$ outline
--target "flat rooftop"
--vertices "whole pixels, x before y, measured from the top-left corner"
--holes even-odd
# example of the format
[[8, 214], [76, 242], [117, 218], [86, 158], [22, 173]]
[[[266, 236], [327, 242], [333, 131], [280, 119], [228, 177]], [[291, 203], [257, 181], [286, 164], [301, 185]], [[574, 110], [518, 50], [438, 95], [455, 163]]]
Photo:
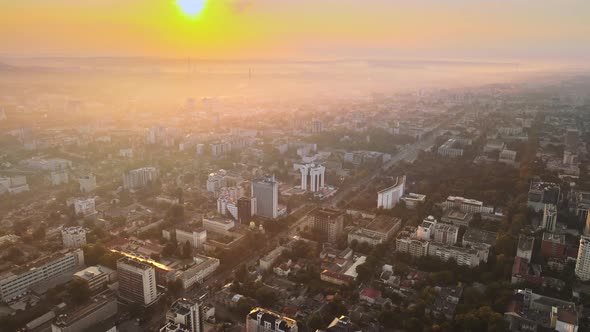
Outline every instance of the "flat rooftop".
[[479, 229], [473, 228], [468, 228], [465, 233], [463, 237], [463, 241], [488, 244], [488, 245], [493, 246], [496, 244], [497, 233]]
[[543, 241], [547, 241], [549, 242], [561, 244], [565, 244], [565, 235], [563, 234], [557, 234], [548, 232], [544, 232], [543, 235]]
[[386, 233], [390, 231], [390, 230], [398, 225], [402, 222], [400, 218], [383, 215], [380, 215], [375, 218], [364, 228], [371, 231], [382, 233]]
[[344, 214], [343, 213], [343, 212], [338, 210], [326, 208], [318, 208], [314, 210], [310, 213], [310, 214], [314, 216], [326, 218], [331, 219], [336, 218]]

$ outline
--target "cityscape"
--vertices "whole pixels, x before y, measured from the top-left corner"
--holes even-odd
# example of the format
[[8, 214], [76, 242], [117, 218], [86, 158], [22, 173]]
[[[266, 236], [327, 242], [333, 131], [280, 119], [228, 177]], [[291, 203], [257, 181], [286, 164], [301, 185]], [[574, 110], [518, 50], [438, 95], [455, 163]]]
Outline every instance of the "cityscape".
[[539, 3], [527, 0], [514, 4], [450, 1], [447, 9], [437, 1], [366, 0], [366, 7], [348, 0], [221, 1], [211, 0], [46, 2], [26, 1], [2, 4], [0, 30], [0, 332], [358, 332], [502, 332], [590, 332], [590, 13], [590, 4], [583, 1]]

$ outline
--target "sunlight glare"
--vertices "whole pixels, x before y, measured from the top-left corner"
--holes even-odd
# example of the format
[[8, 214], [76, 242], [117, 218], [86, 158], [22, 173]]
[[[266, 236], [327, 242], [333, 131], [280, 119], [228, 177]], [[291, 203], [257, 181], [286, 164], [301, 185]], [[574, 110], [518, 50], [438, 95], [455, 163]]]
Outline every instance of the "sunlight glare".
[[203, 10], [205, 6], [206, 2], [206, 0], [176, 0], [177, 4], [179, 7], [186, 15], [194, 17], [198, 16]]

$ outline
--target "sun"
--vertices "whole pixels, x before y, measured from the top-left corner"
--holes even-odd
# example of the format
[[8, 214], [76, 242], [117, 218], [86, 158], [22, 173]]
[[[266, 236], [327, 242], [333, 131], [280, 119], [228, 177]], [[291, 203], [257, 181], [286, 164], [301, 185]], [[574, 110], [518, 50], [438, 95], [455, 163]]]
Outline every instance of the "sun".
[[176, 2], [179, 8], [187, 15], [192, 17], [196, 17], [202, 12], [205, 7], [206, 3], [207, 0], [176, 0]]

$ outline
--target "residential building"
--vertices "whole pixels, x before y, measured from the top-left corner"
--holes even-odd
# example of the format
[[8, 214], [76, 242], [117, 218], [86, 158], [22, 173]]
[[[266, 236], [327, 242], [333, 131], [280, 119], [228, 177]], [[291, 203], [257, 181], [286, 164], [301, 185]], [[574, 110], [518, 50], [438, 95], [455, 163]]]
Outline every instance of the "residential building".
[[227, 171], [226, 171], [222, 169], [221, 170], [209, 174], [206, 185], [206, 188], [208, 192], [216, 193], [217, 191], [226, 186], [226, 181], [225, 176], [227, 175]]
[[8, 193], [9, 194], [18, 194], [24, 192], [29, 191], [29, 185], [27, 184], [27, 180], [25, 176], [14, 176], [10, 177], [0, 177], [0, 194]]
[[401, 198], [401, 200], [405, 202], [406, 207], [409, 209], [415, 209], [418, 205], [423, 204], [424, 204], [426, 199], [426, 195], [419, 194], [415, 193], [409, 193]]
[[61, 232], [62, 236], [62, 240], [64, 248], [80, 248], [86, 244], [86, 230], [82, 227], [77, 226], [75, 227], [66, 227], [62, 228]]
[[416, 237], [416, 233], [417, 229], [413, 227], [406, 226], [401, 230], [396, 239], [396, 252], [407, 253], [414, 257], [422, 257], [428, 255], [428, 249], [429, 241], [421, 240]]
[[171, 332], [175, 331], [190, 332], [205, 332], [204, 323], [203, 305], [193, 300], [182, 298], [174, 301], [166, 315], [166, 325], [160, 329], [160, 332]]
[[457, 209], [463, 212], [472, 213], [493, 213], [494, 211], [493, 207], [484, 206], [483, 202], [472, 199], [468, 199], [463, 197], [449, 196], [446, 201], [441, 204], [444, 209]]
[[579, 315], [575, 303], [533, 293], [531, 289], [520, 289], [516, 290], [512, 300], [504, 314], [504, 318], [508, 323], [508, 331], [520, 332], [521, 331], [548, 331], [571, 332], [577, 332], [579, 327]]
[[[428, 256], [432, 256], [437, 257], [444, 261], [451, 259], [455, 260], [458, 265], [463, 266], [474, 267], [479, 266], [480, 262], [484, 260], [484, 257], [480, 257], [479, 252], [475, 249], [460, 247], [453, 246], [448, 244], [435, 242], [431, 242], [428, 246]], [[485, 258], [487, 261], [487, 256]]]
[[550, 204], [557, 205], [560, 199], [560, 188], [558, 184], [540, 181], [533, 181], [530, 186], [528, 194], [527, 206], [533, 209], [538, 212], [543, 210], [545, 208], [545, 204]]
[[543, 211], [542, 228], [547, 231], [550, 232], [555, 232], [556, 228], [557, 220], [557, 209], [555, 205], [551, 204], [545, 204], [544, 207]]
[[259, 260], [259, 266], [261, 270], [266, 271], [271, 269], [274, 264], [284, 251], [286, 251], [286, 248], [280, 246], [271, 251]]
[[519, 239], [517, 247], [517, 255], [515, 256], [522, 258], [528, 262], [530, 262], [532, 258], [532, 255], [534, 246], [535, 238], [532, 236], [528, 236], [520, 234]]
[[558, 259], [565, 260], [567, 256], [566, 252], [567, 248], [565, 240], [565, 235], [561, 234], [556, 234], [548, 232], [543, 232], [543, 238], [541, 244], [541, 255], [546, 258], [553, 258]]
[[444, 212], [441, 221], [445, 223], [449, 223], [454, 225], [459, 226], [469, 227], [470, 223], [473, 218], [473, 213], [465, 212], [457, 210], [448, 210]]
[[[202, 255], [193, 255], [191, 262], [186, 263], [182, 266], [178, 266], [178, 270], [173, 272], [172, 280], [180, 280], [184, 289], [188, 289], [194, 285], [203, 283], [204, 280], [217, 270], [220, 263], [219, 259]], [[176, 268], [177, 266], [173, 265], [170, 268]]]
[[187, 226], [177, 226], [175, 230], [176, 238], [177, 243], [182, 244], [189, 242], [193, 248], [199, 249], [203, 247], [207, 239], [207, 230], [203, 228], [194, 228]]
[[309, 213], [310, 222], [313, 226], [313, 229], [318, 232], [327, 239], [328, 242], [335, 243], [339, 238], [342, 234], [343, 230], [344, 217], [344, 213], [340, 211], [331, 209], [323, 208], [318, 208]]
[[379, 244], [383, 243], [389, 240], [401, 227], [402, 222], [401, 219], [384, 215], [379, 215], [372, 220], [367, 226], [356, 229], [348, 234], [348, 241], [349, 245], [353, 241], [357, 241], [357, 243], [363, 242], [373, 246]]
[[156, 279], [155, 268], [151, 265], [132, 258], [125, 257], [118, 260], [117, 263], [117, 268], [119, 283], [119, 296], [125, 300], [143, 305], [148, 306], [155, 302], [158, 297], [156, 286]]
[[251, 197], [242, 197], [238, 199], [237, 206], [238, 216], [237, 220], [239, 224], [248, 224], [252, 219], [252, 218], [256, 213], [256, 199]]
[[264, 177], [253, 180], [251, 184], [251, 197], [256, 198], [256, 214], [262, 217], [272, 219], [276, 219], [278, 216], [278, 197], [279, 193], [278, 191], [279, 185], [274, 176], [269, 177]]
[[123, 177], [123, 187], [126, 189], [136, 189], [147, 186], [147, 185], [156, 181], [158, 177], [158, 173], [156, 167], [144, 167], [124, 172]]
[[230, 235], [231, 231], [235, 226], [235, 222], [233, 220], [224, 218], [216, 217], [211, 218], [203, 218], [203, 228], [207, 231], [223, 235]]
[[96, 177], [92, 174], [86, 174], [88, 175], [83, 175], [79, 177], [78, 182], [79, 180], [79, 187], [81, 192], [84, 193], [88, 193], [94, 190], [97, 186]]
[[459, 227], [451, 224], [442, 223], [438, 223], [434, 225], [433, 241], [450, 245], [455, 245], [458, 239]]
[[84, 255], [81, 249], [63, 250], [47, 256], [44, 256], [34, 261], [24, 265], [15, 267], [1, 274], [0, 275], [0, 295], [2, 301], [8, 302], [14, 299], [28, 291], [34, 290], [38, 292], [44, 292], [48, 289], [71, 280], [73, 274], [79, 270], [84, 264]]
[[83, 270], [76, 272], [73, 277], [75, 279], [82, 280], [86, 282], [91, 292], [95, 293], [105, 289], [107, 284], [109, 280], [109, 275], [113, 271], [105, 271], [106, 268], [102, 266], [90, 266]]
[[48, 180], [51, 186], [58, 186], [60, 185], [69, 183], [69, 174], [67, 170], [66, 169], [62, 169], [62, 170], [51, 171], [48, 176]]
[[587, 281], [590, 280], [590, 236], [581, 235], [580, 239], [578, 253], [575, 270], [575, 273], [578, 278], [583, 281]]
[[118, 312], [118, 304], [117, 299], [114, 293], [108, 291], [95, 296], [88, 302], [80, 306], [75, 306], [72, 310], [57, 316], [51, 327], [51, 332], [81, 332], [98, 330], [103, 331], [111, 331], [115, 324], [114, 319]]
[[437, 151], [439, 155], [447, 157], [459, 157], [463, 155], [464, 151], [460, 146], [459, 148], [460, 144], [457, 140], [457, 139], [451, 138], [448, 140], [439, 147]]
[[93, 198], [78, 198], [73, 201], [75, 215], [76, 214], [85, 218], [87, 217], [91, 217], [95, 216], [97, 212], [95, 206], [95, 199]]
[[395, 183], [391, 186], [378, 192], [377, 204], [377, 208], [390, 209], [396, 206], [404, 195], [405, 189], [406, 176], [397, 176]]
[[297, 332], [298, 330], [297, 322], [293, 319], [272, 311], [258, 307], [251, 310], [246, 317], [246, 332]]
[[444, 317], [448, 320], [452, 320], [454, 316], [459, 302], [462, 296], [463, 288], [459, 286], [453, 287], [438, 287], [434, 287], [437, 292], [434, 301], [425, 308], [426, 313], [431, 313], [437, 317]]
[[501, 151], [499, 155], [499, 161], [501, 162], [514, 163], [516, 160], [517, 152], [512, 150], [505, 149]]
[[492, 247], [496, 245], [497, 233], [475, 228], [468, 228], [463, 236], [462, 241], [463, 246], [471, 246], [476, 245], [483, 244], [489, 247]]
[[416, 236], [418, 239], [426, 241], [430, 241], [433, 236], [434, 232], [434, 227], [437, 223], [437, 221], [433, 216], [429, 216], [425, 219], [424, 219], [417, 229]]
[[565, 145], [567, 149], [573, 151], [577, 151], [578, 147], [579, 139], [579, 131], [576, 129], [571, 128], [566, 131], [565, 138]]

